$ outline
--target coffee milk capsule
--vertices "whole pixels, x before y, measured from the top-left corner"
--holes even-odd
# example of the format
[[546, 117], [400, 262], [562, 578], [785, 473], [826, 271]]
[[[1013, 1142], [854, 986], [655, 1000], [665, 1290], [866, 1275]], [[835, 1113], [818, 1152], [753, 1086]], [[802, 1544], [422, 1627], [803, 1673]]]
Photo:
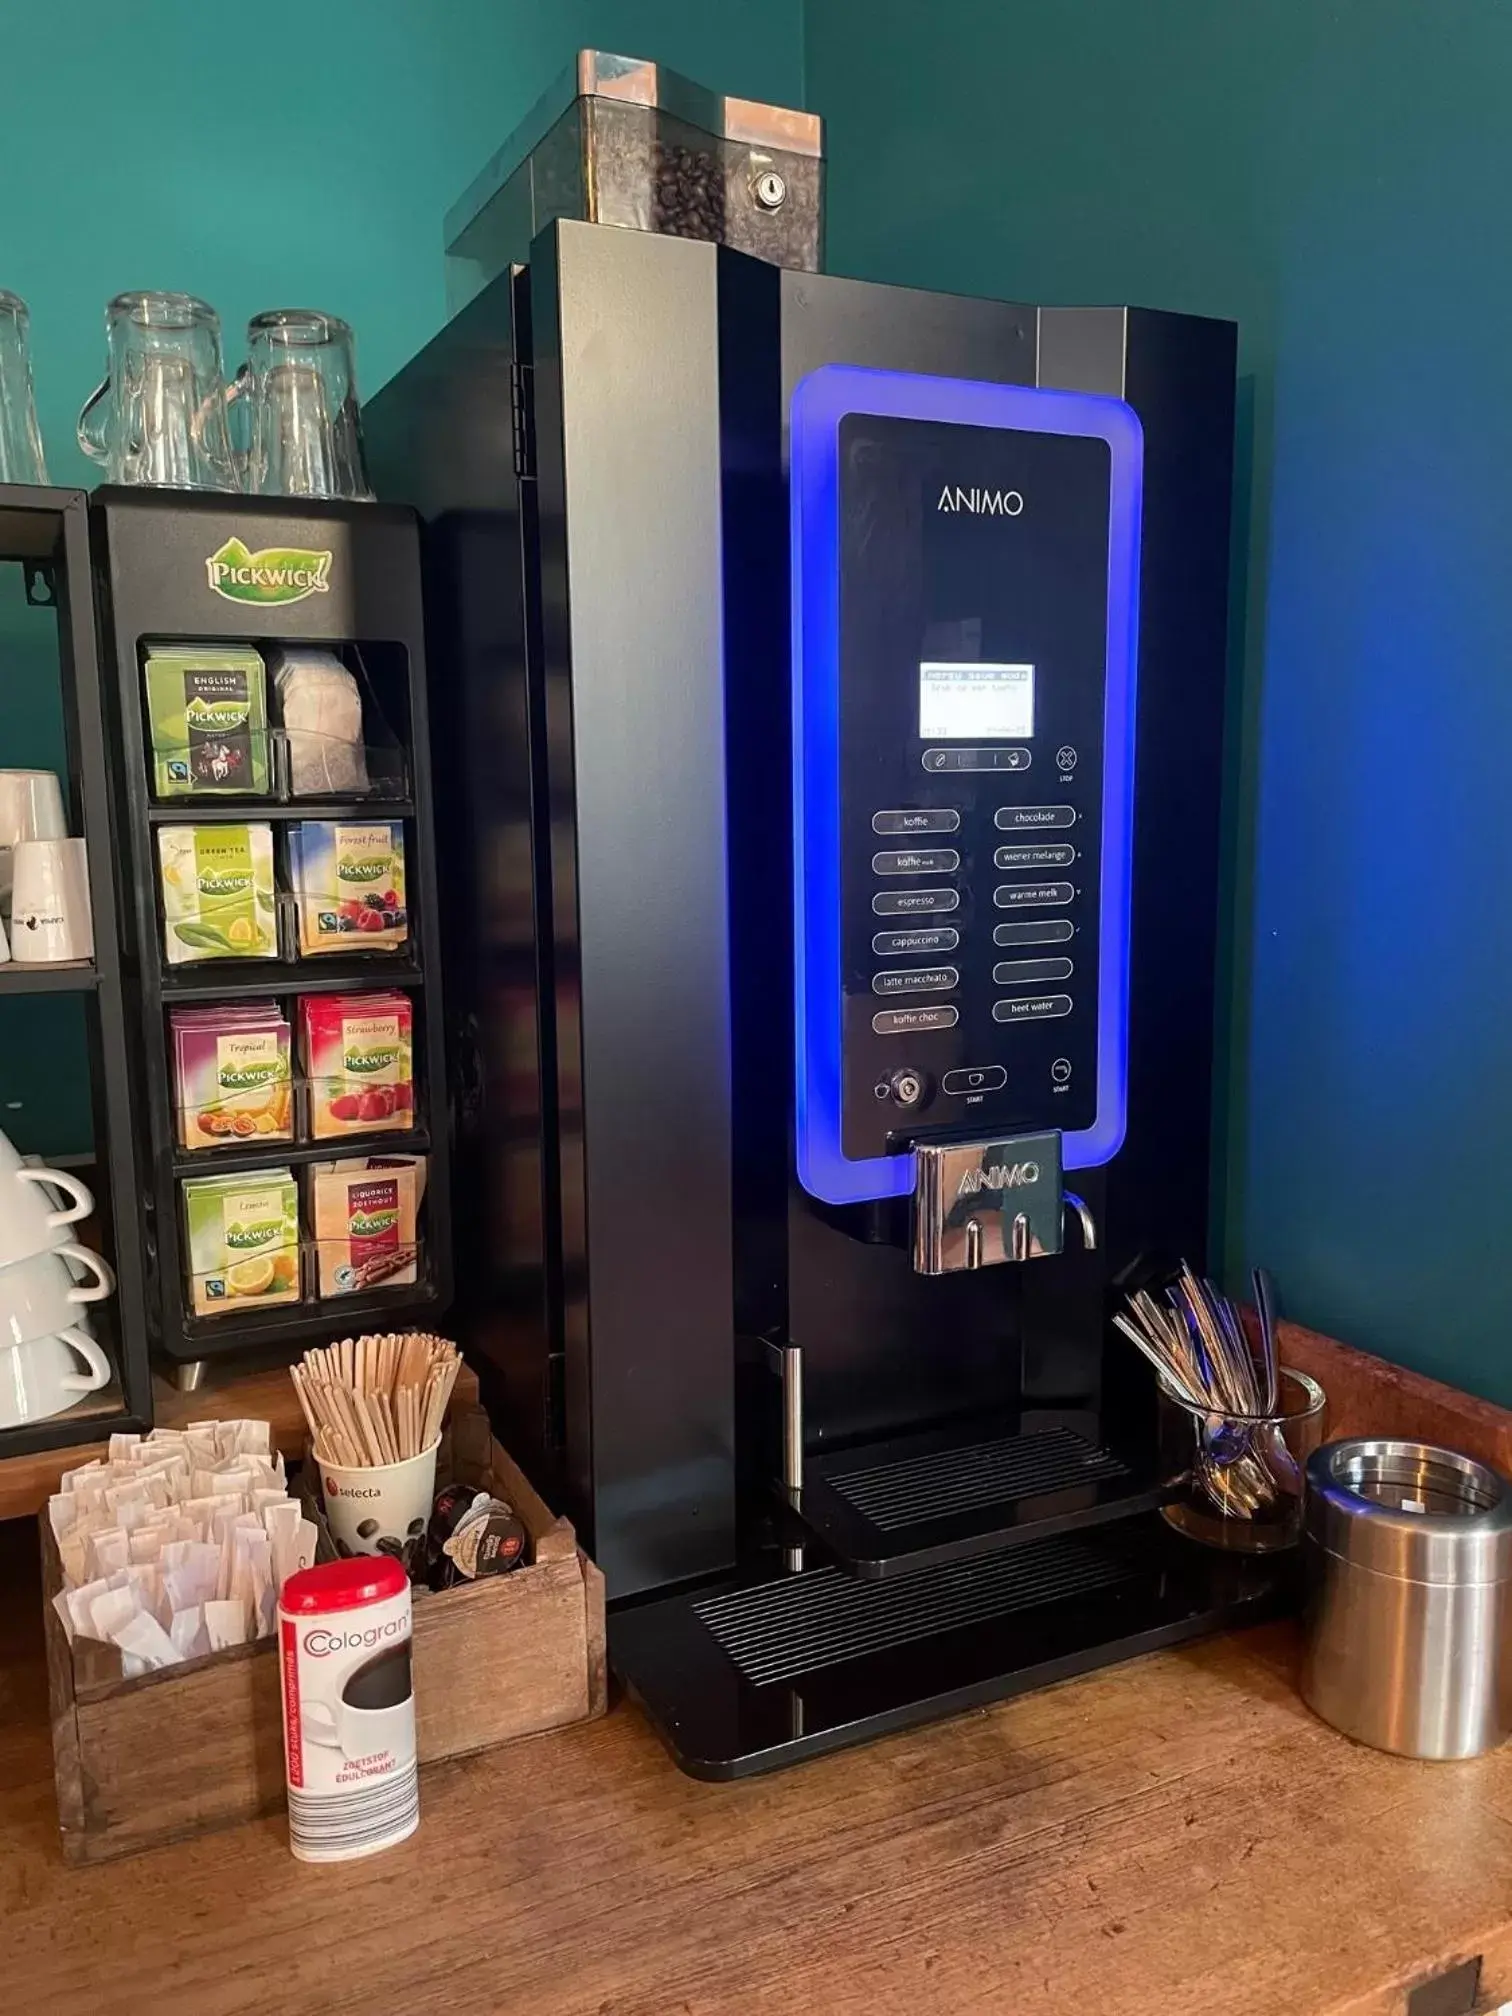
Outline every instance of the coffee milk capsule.
[[417, 1828], [419, 1815], [414, 1710], [411, 1676], [411, 1598], [408, 1574], [397, 1560], [377, 1554], [318, 1565], [289, 1576], [280, 1594], [278, 1611], [290, 1846], [297, 1859], [332, 1862], [365, 1856], [401, 1841]]

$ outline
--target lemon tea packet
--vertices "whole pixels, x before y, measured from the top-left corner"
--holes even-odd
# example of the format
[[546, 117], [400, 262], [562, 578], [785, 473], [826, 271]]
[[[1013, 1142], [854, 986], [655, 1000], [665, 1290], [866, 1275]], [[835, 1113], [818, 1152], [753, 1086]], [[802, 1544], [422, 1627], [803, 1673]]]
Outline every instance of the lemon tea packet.
[[226, 957], [275, 958], [278, 950], [272, 826], [257, 823], [243, 825], [165, 826], [158, 830], [165, 955], [169, 964]]
[[184, 1179], [182, 1187], [190, 1271], [190, 1303], [195, 1315], [233, 1314], [300, 1300], [300, 1264], [297, 1184], [291, 1170], [278, 1168], [266, 1171]]

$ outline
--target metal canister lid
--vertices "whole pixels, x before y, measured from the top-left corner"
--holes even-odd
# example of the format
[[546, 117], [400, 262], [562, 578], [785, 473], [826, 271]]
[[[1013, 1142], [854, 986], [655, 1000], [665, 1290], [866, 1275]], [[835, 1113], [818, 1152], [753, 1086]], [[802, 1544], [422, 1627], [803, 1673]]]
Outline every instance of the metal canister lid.
[[1311, 1541], [1342, 1560], [1400, 1580], [1443, 1585], [1493, 1584], [1512, 1578], [1512, 1485], [1492, 1468], [1462, 1454], [1420, 1441], [1391, 1438], [1360, 1438], [1325, 1444], [1308, 1459], [1305, 1527]]

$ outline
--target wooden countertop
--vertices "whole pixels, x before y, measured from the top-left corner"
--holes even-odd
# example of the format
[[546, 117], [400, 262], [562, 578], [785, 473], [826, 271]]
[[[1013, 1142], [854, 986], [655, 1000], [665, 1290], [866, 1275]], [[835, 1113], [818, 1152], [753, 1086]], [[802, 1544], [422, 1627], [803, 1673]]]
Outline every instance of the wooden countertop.
[[[1047, 1691], [763, 1779], [709, 1786], [680, 1776], [637, 1711], [621, 1701], [603, 1721], [434, 1768], [422, 1778], [422, 1826], [414, 1840], [364, 1863], [308, 1868], [289, 1856], [281, 1817], [83, 1871], [64, 1867], [57, 1840], [33, 1530], [17, 1523], [0, 1534], [0, 1923], [4, 1928], [6, 2008], [64, 2016], [263, 2016], [317, 2008], [326, 2016], [981, 2016], [1430, 2016], [1460, 2016], [1469, 1998], [1407, 2000], [1414, 1988], [1480, 1956], [1480, 2010], [1512, 1996], [1512, 1748], [1470, 1764], [1418, 1765], [1356, 1747], [1312, 1718], [1293, 1691], [1294, 1632], [1279, 1626], [1148, 1657]], [[1343, 1429], [1370, 1426], [1365, 1359], [1295, 1332], [1289, 1358], [1325, 1376]], [[1463, 1448], [1506, 1435], [1500, 1409], [1474, 1420], [1461, 1411], [1444, 1429]], [[1409, 1395], [1413, 1417], [1450, 1399]]]
[[1512, 1752], [1460, 1766], [1404, 1763], [1353, 1746], [1312, 1719], [1291, 1688], [1292, 1634], [1280, 1626], [1148, 1658], [995, 1708], [743, 1785], [703, 1785], [679, 1775], [636, 1710], [621, 1702], [605, 1721], [436, 1768], [423, 1778], [420, 1834], [372, 1861], [316, 1869], [289, 1856], [281, 1817], [85, 1871], [65, 1868], [57, 1844], [40, 1633], [24, 1564], [15, 1562], [0, 1667], [0, 1921], [5, 1927], [7, 2007], [64, 2016], [265, 2016], [307, 2008], [349, 2016], [929, 2016], [1402, 2016], [1410, 1985], [1483, 1954], [1482, 2008], [1512, 1992]]

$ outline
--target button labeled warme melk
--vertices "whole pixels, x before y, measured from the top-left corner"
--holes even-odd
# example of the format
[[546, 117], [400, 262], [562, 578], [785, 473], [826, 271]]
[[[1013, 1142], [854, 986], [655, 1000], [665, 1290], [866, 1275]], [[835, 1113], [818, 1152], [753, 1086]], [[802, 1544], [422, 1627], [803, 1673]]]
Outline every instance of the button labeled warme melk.
[[1070, 904], [1075, 898], [1075, 887], [1069, 882], [1032, 882], [999, 886], [994, 892], [994, 905], [1000, 909]]

